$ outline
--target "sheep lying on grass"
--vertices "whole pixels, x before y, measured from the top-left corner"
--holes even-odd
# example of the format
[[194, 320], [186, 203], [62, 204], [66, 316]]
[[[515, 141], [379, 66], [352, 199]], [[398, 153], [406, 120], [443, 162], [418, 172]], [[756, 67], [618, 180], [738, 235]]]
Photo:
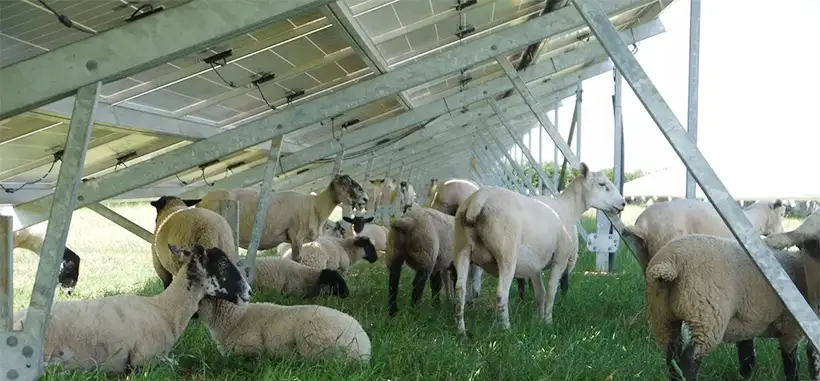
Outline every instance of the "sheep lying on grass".
[[[89, 370], [98, 368], [108, 372], [120, 372], [146, 364], [153, 356], [166, 356], [185, 329], [192, 315], [197, 311], [199, 303], [206, 296], [215, 298], [233, 306], [244, 306], [250, 298], [251, 288], [223, 251], [215, 247], [205, 248], [197, 244], [192, 245], [191, 251], [181, 250], [173, 245], [168, 245], [169, 251], [183, 263], [170, 285], [160, 295], [149, 297], [127, 294], [106, 297], [94, 300], [60, 302], [53, 304], [45, 338], [43, 357], [44, 362], [62, 364], [65, 368]], [[23, 330], [28, 308], [14, 313], [14, 330]]]
[[[368, 199], [363, 188], [348, 175], [335, 175], [328, 186], [315, 196], [294, 191], [276, 191], [271, 196], [265, 224], [261, 236], [258, 249], [265, 250], [275, 247], [283, 242], [291, 242], [294, 261], [301, 262], [301, 245], [314, 240], [319, 236], [322, 225], [336, 207], [342, 203], [348, 204], [355, 208], [359, 208], [365, 205]], [[196, 206], [218, 212], [218, 200], [237, 200], [240, 219], [239, 228], [239, 246], [247, 249], [254, 220], [260, 188], [240, 188], [228, 190], [215, 190], [203, 197]]]
[[[498, 303], [503, 328], [509, 328], [508, 300], [510, 287], [514, 277], [526, 277], [532, 280], [535, 290], [539, 314], [545, 323], [551, 324], [554, 300], [561, 274], [570, 271], [577, 256], [577, 242], [568, 230], [558, 210], [535, 198], [522, 195], [503, 188], [482, 188], [470, 195], [459, 207], [455, 216], [454, 233], [454, 263], [457, 274], [456, 289], [459, 301], [455, 307], [459, 333], [466, 333], [463, 317], [468, 270], [472, 262], [498, 278]], [[621, 213], [626, 204], [624, 199], [604, 173], [590, 171], [586, 164], [581, 163], [580, 172], [566, 190], [553, 200], [575, 212], [578, 216], [590, 207], [606, 211]], [[541, 271], [550, 266], [549, 288], [547, 293]]]
[[[687, 381], [697, 381], [701, 361], [721, 342], [752, 343], [755, 337], [772, 337], [778, 339], [783, 360], [786, 380], [797, 381], [797, 346], [804, 336], [797, 323], [751, 259], [735, 239], [703, 234], [692, 234], [674, 239], [661, 248], [649, 262], [646, 272], [646, 294], [650, 323], [657, 346], [665, 352], [671, 380], [680, 380], [672, 362], [677, 361]], [[798, 243], [801, 252], [777, 251], [773, 252], [780, 264], [817, 314], [820, 291], [817, 287], [820, 256], [820, 235], [815, 234]], [[754, 347], [739, 346], [740, 374], [745, 379], [751, 376], [756, 362]], [[820, 358], [811, 345], [807, 345], [811, 379], [820, 381]], [[691, 340], [687, 347], [683, 349], [682, 323], [687, 323], [691, 332]]]
[[[624, 236], [632, 239], [635, 245], [640, 266], [645, 270], [648, 263], [658, 250], [673, 239], [690, 234], [707, 234], [724, 237], [734, 237], [714, 207], [711, 203], [694, 199], [681, 199], [652, 204], [638, 216], [633, 226], [627, 227], [624, 231]], [[784, 231], [783, 222], [785, 211], [785, 206], [779, 199], [772, 202], [757, 202], [744, 209], [746, 216], [761, 235], [767, 235]]]
[[356, 216], [352, 218], [346, 216], [342, 219], [352, 225], [352, 229], [346, 233], [346, 237], [353, 237], [360, 236], [369, 237], [372, 241], [377, 251], [382, 252], [386, 251], [386, 245], [388, 230], [386, 227], [376, 224], [371, 223], [374, 217], [370, 217], [364, 218], [360, 216]]
[[[311, 298], [321, 295], [332, 295], [346, 298], [349, 292], [346, 282], [336, 270], [320, 269], [295, 262], [289, 259], [269, 256], [262, 256], [255, 259], [256, 276], [252, 285], [255, 290], [272, 290], [302, 298]], [[239, 260], [239, 267], [243, 267], [243, 260]]]
[[[342, 226], [340, 222], [327, 219], [322, 225], [319, 235], [322, 236], [328, 236], [340, 238], [344, 238], [348, 235], [348, 231]], [[291, 244], [287, 242], [283, 242], [276, 246], [277, 255], [281, 255], [286, 252], [290, 250]]]
[[168, 248], [168, 244], [174, 244], [180, 247], [189, 247], [195, 243], [208, 247], [220, 247], [234, 263], [238, 260], [238, 254], [234, 242], [230, 226], [225, 218], [215, 212], [200, 208], [188, 208], [198, 201], [185, 200], [172, 196], [163, 196], [149, 204], [156, 208], [157, 213], [152, 254], [154, 268], [166, 288], [171, 284], [173, 274], [177, 274], [183, 263]]
[[[63, 253], [58, 276], [58, 282], [61, 290], [68, 295], [72, 295], [78, 281], [80, 264], [80, 257], [74, 252], [66, 246]], [[13, 233], [13, 248], [20, 248], [28, 250], [39, 256], [42, 250], [42, 246], [44, 241], [48, 223], [37, 224]]]
[[210, 304], [201, 304], [199, 312], [202, 316], [203, 322], [221, 353], [249, 356], [265, 356], [280, 358], [294, 352], [305, 358], [322, 359], [338, 355], [350, 361], [369, 362], [371, 355], [371, 341], [359, 322], [350, 315], [334, 309], [317, 305], [284, 306], [268, 303], [252, 303], [240, 306], [220, 301]]
[[[301, 263], [320, 269], [338, 270], [343, 272], [356, 262], [361, 258], [373, 263], [378, 260], [376, 250], [370, 238], [366, 237], [350, 237], [342, 239], [333, 237], [324, 236], [318, 238], [314, 241], [304, 244], [301, 248], [303, 252], [303, 259]], [[293, 251], [288, 251], [281, 257], [285, 258], [291, 258]]]
[[399, 217], [392, 222], [388, 235], [385, 262], [389, 270], [388, 314], [392, 317], [398, 311], [397, 298], [398, 288], [402, 267], [405, 262], [417, 272], [413, 281], [412, 302], [414, 306], [418, 305], [423, 293], [425, 285], [429, 277], [434, 305], [439, 305], [439, 296], [443, 282], [447, 298], [452, 301], [452, 284], [451, 271], [453, 267], [453, 248], [452, 241], [453, 235], [454, 217], [450, 216], [431, 208], [423, 208], [414, 210]]

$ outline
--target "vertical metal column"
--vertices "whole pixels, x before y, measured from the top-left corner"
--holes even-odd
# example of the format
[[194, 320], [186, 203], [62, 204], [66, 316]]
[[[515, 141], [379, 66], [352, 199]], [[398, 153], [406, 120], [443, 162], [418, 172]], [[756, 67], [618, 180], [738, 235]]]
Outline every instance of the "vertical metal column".
[[[538, 131], [538, 167], [543, 168], [543, 129], [539, 128]], [[545, 195], [547, 192], [544, 184], [540, 177], [538, 177], [538, 183], [539, 195]]]
[[[252, 285], [255, 278], [255, 260], [260, 239], [266, 223], [266, 218], [270, 203], [270, 199], [274, 191], [275, 174], [280, 160], [281, 152], [284, 146], [284, 137], [279, 140], [279, 147], [275, 149], [273, 140], [272, 139], [268, 157], [265, 168], [262, 185], [257, 203], [253, 225], [247, 249], [247, 253], [245, 265], [245, 273], [247, 274], [248, 282]], [[298, 262], [302, 259], [295, 254], [295, 250], [292, 257], [294, 261]]]
[[[556, 143], [554, 149], [553, 166], [552, 164], [553, 170], [553, 180], [552, 178], [553, 183], [560, 187], [559, 182], [560, 178], [559, 177], [559, 170], [558, 166], [559, 156], [559, 149]], [[560, 106], [554, 109], [554, 124], [558, 129], [559, 123], [559, 114]]]
[[[83, 172], [83, 166], [94, 123], [94, 114], [101, 83], [99, 82], [78, 89], [75, 101], [52, 203], [46, 233], [42, 247], [34, 285], [24, 327], [25, 333], [31, 336], [37, 348], [33, 351], [27, 346], [23, 348], [23, 354], [30, 353], [26, 367], [34, 366], [28, 369], [20, 368], [18, 372], [27, 373], [33, 368], [37, 376], [43, 374], [43, 343], [52, 306], [59, 268], [77, 198], [77, 193]], [[25, 379], [31, 379], [36, 377], [21, 377]]]
[[[690, 138], [694, 144], [697, 144], [698, 110], [699, 76], [699, 55], [700, 33], [700, 24], [701, 0], [690, 0], [689, 64], [688, 80], [688, 97], [687, 128]], [[686, 184], [685, 197], [693, 200], [696, 196], [696, 185], [694, 177], [687, 168], [686, 175]]]
[[[367, 162], [364, 182], [365, 186], [368, 191], [372, 188], [370, 182], [372, 178], [373, 165], [375, 160], [375, 153], [369, 153], [370, 157]], [[375, 214], [376, 196], [375, 192], [372, 195], [368, 194], [369, 201], [366, 207], [368, 213]], [[373, 208], [370, 208], [372, 204]]]
[[820, 343], [820, 321], [815, 312], [808, 304], [770, 250], [763, 242], [743, 211], [727, 190], [698, 148], [691, 140], [688, 133], [618, 34], [614, 26], [597, 1], [591, 0], [570, 0], [585, 21], [602, 46], [680, 158], [690, 171], [700, 187], [739, 242], [771, 285], [795, 319], [812, 344], [817, 348]]
[[13, 313], [13, 296], [14, 292], [13, 287], [13, 238], [12, 234], [13, 226], [13, 217], [2, 215], [0, 218], [0, 331], [7, 331], [11, 330]]
[[583, 96], [583, 89], [582, 82], [578, 82], [578, 87], [576, 91], [576, 98], [578, 101], [576, 102], [577, 110], [576, 124], [575, 135], [576, 145], [575, 154], [579, 162], [581, 161], [582, 126]]

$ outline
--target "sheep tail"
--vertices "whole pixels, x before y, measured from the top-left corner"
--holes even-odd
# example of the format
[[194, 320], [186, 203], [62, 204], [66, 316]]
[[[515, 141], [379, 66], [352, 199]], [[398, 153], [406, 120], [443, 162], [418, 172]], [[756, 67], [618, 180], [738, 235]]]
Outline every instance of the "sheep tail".
[[414, 222], [409, 218], [395, 218], [390, 224], [391, 228], [401, 232], [408, 232], [413, 226], [412, 222]]
[[664, 261], [653, 265], [649, 267], [646, 271], [646, 275], [647, 281], [651, 281], [672, 282], [678, 278], [679, 274], [673, 263], [668, 261]]
[[[464, 226], [475, 226], [478, 219], [487, 200], [489, 193], [487, 192], [476, 191], [475, 193], [468, 198], [466, 207], [463, 209], [459, 208], [459, 210], [456, 214], [456, 218], [461, 220]], [[461, 211], [461, 216], [458, 215]]]

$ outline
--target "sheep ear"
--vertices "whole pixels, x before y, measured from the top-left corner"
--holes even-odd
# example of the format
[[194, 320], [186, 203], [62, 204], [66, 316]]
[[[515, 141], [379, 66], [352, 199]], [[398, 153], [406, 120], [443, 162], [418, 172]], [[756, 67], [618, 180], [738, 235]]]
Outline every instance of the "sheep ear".
[[589, 169], [586, 163], [582, 162], [581, 161], [579, 168], [579, 172], [580, 176], [584, 177], [588, 177], [587, 176], [589, 172]]
[[166, 204], [167, 200], [168, 199], [164, 196], [163, 196], [158, 199], [154, 201], [151, 201], [150, 204], [158, 210], [156, 211], [163, 209]]
[[187, 260], [191, 258], [191, 252], [183, 249], [178, 248], [177, 246], [172, 243], [168, 244], [169, 249], [174, 256], [181, 260]]
[[187, 199], [183, 200], [187, 207], [188, 206], [193, 206], [200, 202], [202, 200], [200, 199]]
[[354, 222], [354, 220], [349, 217], [345, 216], [344, 215], [342, 219], [346, 222], [353, 224]]
[[775, 199], [774, 202], [771, 203], [771, 207], [772, 209], [776, 209], [784, 205], [783, 201], [779, 199]]
[[354, 243], [355, 246], [364, 248], [365, 247], [369, 244], [371, 244], [368, 237], [359, 236], [355, 238]]
[[364, 221], [365, 223], [369, 223], [374, 220], [374, 218], [372, 215], [371, 217], [365, 218]]

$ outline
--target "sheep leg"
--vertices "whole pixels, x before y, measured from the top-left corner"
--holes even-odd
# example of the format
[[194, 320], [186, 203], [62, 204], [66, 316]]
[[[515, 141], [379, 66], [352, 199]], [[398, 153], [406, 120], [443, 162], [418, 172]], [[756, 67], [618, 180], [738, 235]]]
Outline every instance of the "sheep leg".
[[[786, 381], [798, 381], [797, 364], [797, 345], [790, 351], [784, 350], [781, 346], [781, 355], [783, 363], [783, 367]], [[808, 345], [811, 346], [810, 342]]]
[[468, 277], [471, 286], [467, 295], [467, 303], [472, 305], [476, 297], [480, 294], [482, 274], [483, 272], [481, 268], [476, 265], [470, 264], [469, 269]]
[[809, 379], [812, 381], [820, 381], [820, 351], [819, 353], [809, 341], [806, 345], [806, 352], [808, 363]]
[[542, 316], [543, 320], [546, 324], [552, 324], [554, 302], [558, 289], [561, 275], [566, 267], [566, 262], [562, 263], [553, 263], [550, 272], [547, 292], [540, 303], [546, 304], [545, 310]]
[[390, 264], [389, 269], [389, 281], [388, 304], [388, 312], [389, 316], [394, 316], [397, 312], [397, 296], [400, 277], [404, 261], [404, 257], [398, 256], [393, 258], [393, 260]]
[[171, 283], [172, 279], [172, 274], [165, 269], [162, 264], [155, 250], [152, 249], [152, 260], [153, 266], [158, 276], [163, 284], [164, 289], [166, 290]]
[[520, 299], [524, 299], [526, 284], [526, 279], [524, 278], [515, 278], [519, 292]]
[[668, 324], [667, 329], [670, 335], [666, 353], [666, 362], [671, 381], [684, 381], [680, 377], [681, 375], [676, 368], [675, 364], [676, 360], [680, 364], [681, 354], [684, 344], [681, 329], [681, 321], [675, 321]]
[[499, 279], [498, 281], [497, 300], [502, 326], [505, 330], [510, 328], [508, 304], [509, 302], [509, 294], [513, 279], [514, 279], [515, 265], [514, 259], [510, 260], [505, 258], [498, 262], [498, 269]]
[[546, 306], [544, 302], [546, 299], [546, 290], [544, 281], [542, 273], [538, 272], [532, 279], [532, 282], [537, 306], [537, 310], [541, 318], [545, 317], [546, 310], [545, 308]]
[[754, 339], [741, 341], [736, 343], [739, 366], [739, 371], [741, 378], [745, 380], [750, 378], [752, 376], [756, 363], [756, 356], [754, 344]]
[[459, 252], [455, 253], [455, 258], [454, 263], [457, 275], [456, 279], [455, 292], [458, 300], [457, 300], [455, 308], [455, 316], [457, 320], [457, 326], [459, 334], [465, 335], [466, 331], [464, 319], [464, 310], [467, 287], [467, 281], [468, 273], [471, 272], [470, 259], [471, 249], [470, 245], [465, 245]]
[[419, 305], [425, 286], [430, 275], [430, 270], [426, 269], [417, 270], [413, 281], [412, 294], [412, 303], [415, 308]]
[[432, 294], [432, 298], [434, 306], [440, 306], [440, 294], [442, 286], [442, 280], [444, 273], [443, 271], [434, 271], [430, 279], [430, 283]]
[[[698, 350], [699, 345], [693, 342], [683, 351], [680, 362], [681, 368], [686, 381], [699, 381], [699, 369], [703, 358], [702, 351]], [[676, 378], [672, 379], [676, 381]]]

